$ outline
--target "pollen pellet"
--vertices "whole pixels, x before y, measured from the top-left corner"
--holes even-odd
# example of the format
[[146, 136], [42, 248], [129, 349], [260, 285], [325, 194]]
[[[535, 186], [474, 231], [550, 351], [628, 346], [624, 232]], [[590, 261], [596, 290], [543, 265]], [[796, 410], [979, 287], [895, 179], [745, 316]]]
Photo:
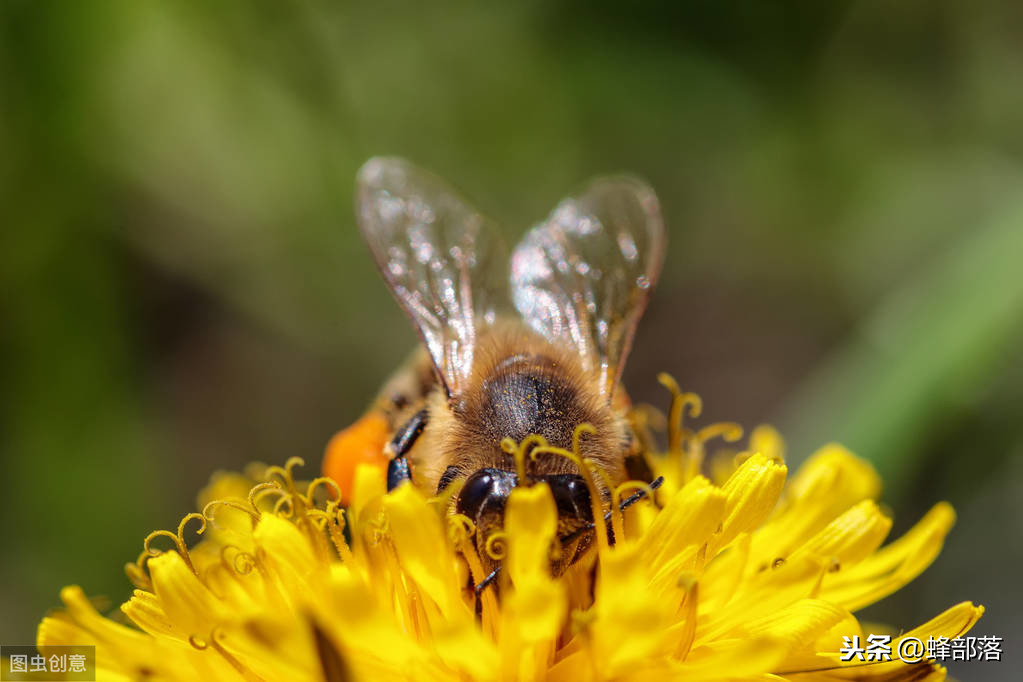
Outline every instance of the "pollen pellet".
[[341, 491], [342, 499], [350, 500], [356, 469], [360, 464], [368, 464], [386, 470], [387, 460], [383, 453], [388, 437], [388, 425], [383, 417], [371, 412], [351, 426], [338, 433], [331, 439], [326, 448], [323, 467], [324, 474], [336, 482]]

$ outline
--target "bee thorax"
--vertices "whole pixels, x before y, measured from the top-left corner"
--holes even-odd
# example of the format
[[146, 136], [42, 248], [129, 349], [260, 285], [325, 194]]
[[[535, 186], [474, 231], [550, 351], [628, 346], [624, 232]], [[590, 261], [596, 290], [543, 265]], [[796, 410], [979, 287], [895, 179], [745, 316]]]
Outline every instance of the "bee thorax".
[[[466, 409], [456, 416], [457, 425], [451, 445], [458, 445], [453, 455], [459, 459], [458, 451], [472, 461], [464, 463], [464, 469], [469, 471], [487, 466], [514, 467], [513, 458], [499, 447], [502, 440], [509, 438], [517, 443], [533, 435], [542, 436], [549, 445], [572, 451], [574, 430], [582, 423], [592, 424], [598, 433], [583, 438], [584, 453], [600, 461], [616, 462], [620, 460], [619, 423], [614, 414], [576, 363], [553, 354], [527, 352], [507, 355], [496, 360], [488, 369], [480, 374], [476, 383], [462, 398]], [[530, 460], [528, 467], [532, 475], [578, 473], [571, 460], [552, 454], [541, 455], [534, 461]], [[607, 472], [616, 478], [613, 464]]]
[[550, 365], [541, 358], [521, 356], [482, 383], [482, 410], [480, 426], [496, 441], [509, 437], [518, 442], [533, 434], [541, 435], [553, 446], [570, 448], [573, 430], [580, 419], [585, 418], [579, 402], [578, 388], [567, 378], [553, 372]]

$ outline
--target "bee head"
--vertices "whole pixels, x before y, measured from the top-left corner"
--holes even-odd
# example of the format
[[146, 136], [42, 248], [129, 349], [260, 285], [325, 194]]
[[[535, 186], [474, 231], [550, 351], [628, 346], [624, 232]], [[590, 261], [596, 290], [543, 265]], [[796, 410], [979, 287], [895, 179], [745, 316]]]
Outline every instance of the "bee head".
[[[484, 468], [473, 473], [465, 480], [455, 503], [456, 511], [473, 521], [476, 527], [477, 549], [483, 564], [489, 573], [500, 561], [486, 546], [486, 539], [503, 527], [503, 517], [508, 497], [518, 482], [517, 473], [494, 468]], [[558, 513], [558, 537], [573, 536], [572, 540], [558, 548], [551, 563], [552, 575], [559, 575], [589, 547], [589, 536], [575, 532], [592, 525], [593, 518], [590, 493], [583, 478], [576, 474], [536, 475], [535, 480], [546, 482], [551, 490]]]

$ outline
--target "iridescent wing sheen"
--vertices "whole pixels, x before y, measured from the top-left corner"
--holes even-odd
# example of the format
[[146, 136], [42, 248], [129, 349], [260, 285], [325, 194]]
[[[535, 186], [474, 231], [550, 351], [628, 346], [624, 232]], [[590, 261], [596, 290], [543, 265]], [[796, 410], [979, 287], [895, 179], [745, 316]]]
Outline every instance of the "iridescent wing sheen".
[[385, 280], [417, 330], [450, 397], [461, 392], [470, 374], [478, 330], [494, 321], [501, 303], [507, 299], [507, 253], [498, 233], [489, 222], [437, 176], [397, 158], [373, 158], [359, 171], [357, 187], [357, 210], [360, 229]]
[[620, 377], [638, 323], [663, 264], [666, 237], [658, 201], [652, 189], [640, 181], [628, 178], [610, 178], [594, 181], [583, 195], [563, 200], [545, 222], [533, 228], [514, 250], [511, 263], [511, 291], [514, 304], [528, 325], [553, 342], [567, 343], [578, 351], [587, 370], [598, 374], [605, 397], [609, 400]]

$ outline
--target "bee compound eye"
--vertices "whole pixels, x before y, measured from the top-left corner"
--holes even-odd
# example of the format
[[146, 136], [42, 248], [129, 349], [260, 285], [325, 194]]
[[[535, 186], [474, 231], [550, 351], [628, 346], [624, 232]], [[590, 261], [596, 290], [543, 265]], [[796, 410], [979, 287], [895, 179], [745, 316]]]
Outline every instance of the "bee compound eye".
[[548, 480], [559, 514], [571, 516], [592, 522], [592, 514], [591, 499], [587, 485], [580, 475], [572, 474], [564, 474], [549, 477]]
[[487, 470], [480, 470], [468, 477], [459, 494], [457, 505], [458, 512], [465, 515], [471, 519], [476, 519], [479, 512], [491, 496], [496, 492], [497, 484], [496, 478]]
[[478, 522], [481, 513], [503, 513], [504, 506], [508, 496], [517, 483], [517, 477], [515, 473], [493, 468], [485, 468], [475, 472], [467, 478], [460, 492], [457, 504], [457, 511]]

